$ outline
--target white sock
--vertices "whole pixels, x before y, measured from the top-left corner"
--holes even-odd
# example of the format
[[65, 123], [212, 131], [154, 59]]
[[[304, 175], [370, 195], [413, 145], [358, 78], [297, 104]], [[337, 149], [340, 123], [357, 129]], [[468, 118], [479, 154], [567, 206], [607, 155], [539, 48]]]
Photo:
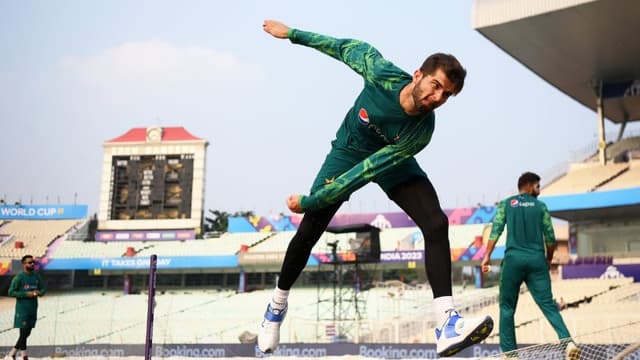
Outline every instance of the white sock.
[[272, 308], [281, 310], [285, 308], [289, 294], [290, 290], [283, 290], [276, 287], [274, 290], [273, 296], [271, 302], [271, 306]]
[[447, 320], [448, 316], [448, 310], [454, 309], [453, 300], [453, 296], [443, 296], [434, 299], [433, 304], [434, 302], [434, 309], [438, 326], [440, 326]]
[[27, 351], [26, 350], [22, 350], [21, 353], [21, 358], [25, 358], [24, 357], [28, 356], [27, 353]]

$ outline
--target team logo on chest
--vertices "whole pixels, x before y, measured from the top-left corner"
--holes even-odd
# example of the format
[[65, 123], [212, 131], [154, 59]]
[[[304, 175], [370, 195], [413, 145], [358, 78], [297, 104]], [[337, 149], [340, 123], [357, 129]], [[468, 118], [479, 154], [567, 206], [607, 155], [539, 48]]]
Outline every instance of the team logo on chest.
[[364, 125], [368, 125], [369, 123], [369, 116], [366, 110], [367, 109], [361, 108], [359, 111], [358, 116], [360, 123]]

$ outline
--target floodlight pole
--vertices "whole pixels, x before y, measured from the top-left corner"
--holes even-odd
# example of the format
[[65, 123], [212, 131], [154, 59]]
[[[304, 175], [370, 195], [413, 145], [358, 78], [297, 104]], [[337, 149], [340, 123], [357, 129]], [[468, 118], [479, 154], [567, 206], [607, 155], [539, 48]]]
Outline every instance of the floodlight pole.
[[598, 121], [598, 130], [599, 134], [598, 139], [598, 147], [599, 161], [601, 165], [606, 165], [606, 148], [605, 127], [604, 120], [603, 97], [603, 83], [601, 79], [598, 83], [596, 90], [596, 102]]

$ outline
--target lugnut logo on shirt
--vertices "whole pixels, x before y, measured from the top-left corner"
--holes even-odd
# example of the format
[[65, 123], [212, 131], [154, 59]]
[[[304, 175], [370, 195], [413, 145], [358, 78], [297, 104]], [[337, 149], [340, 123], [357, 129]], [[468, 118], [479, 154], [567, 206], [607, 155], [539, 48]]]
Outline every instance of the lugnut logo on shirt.
[[364, 125], [368, 125], [369, 123], [369, 117], [367, 112], [366, 109], [362, 108], [361, 108], [358, 113], [359, 121]]

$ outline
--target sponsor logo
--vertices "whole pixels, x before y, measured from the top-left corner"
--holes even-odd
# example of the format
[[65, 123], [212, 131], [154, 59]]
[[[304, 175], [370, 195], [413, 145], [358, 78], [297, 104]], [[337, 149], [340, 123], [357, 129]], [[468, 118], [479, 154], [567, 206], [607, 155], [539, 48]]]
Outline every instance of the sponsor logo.
[[611, 265], [606, 268], [606, 269], [604, 273], [600, 275], [600, 279], [614, 279], [623, 278], [626, 276], [618, 270], [615, 266]]
[[366, 126], [377, 134], [382, 140], [388, 144], [392, 144], [397, 142], [401, 139], [401, 135], [398, 133], [391, 139], [394, 141], [390, 141], [388, 137], [384, 134], [381, 128], [374, 124], [371, 124], [369, 116], [365, 108], [361, 108], [358, 113], [358, 119], [360, 124]]
[[262, 358], [270, 356], [279, 356], [277, 357], [285, 356], [289, 356], [298, 358], [303, 357], [311, 358], [312, 357], [327, 357], [327, 348], [323, 346], [319, 347], [299, 347], [297, 346], [293, 347], [281, 345], [271, 354], [265, 354], [261, 352], [257, 346], [255, 346], [255, 358]]
[[367, 112], [366, 109], [362, 108], [359, 111], [358, 115], [360, 123], [364, 125], [368, 125], [369, 123], [369, 117]]
[[636, 80], [625, 90], [624, 94], [624, 98], [625, 97], [637, 96], [640, 95], [640, 80]]
[[412, 358], [435, 359], [439, 358], [436, 349], [432, 348], [408, 348], [396, 347], [392, 345], [383, 345], [379, 346], [375, 345], [361, 345], [358, 349], [358, 355], [369, 358], [397, 359]]
[[510, 206], [513, 207], [531, 207], [535, 206], [535, 202], [520, 202], [520, 201], [516, 199], [512, 199], [510, 203]]
[[373, 221], [371, 222], [371, 226], [372, 225], [379, 228], [380, 229], [384, 229], [391, 228], [392, 226], [391, 222], [382, 214], [377, 214]]
[[64, 354], [65, 356], [82, 357], [117, 357], [124, 356], [127, 354], [123, 348], [101, 348], [89, 348], [82, 346], [66, 346], [64, 347], [55, 347], [55, 353], [60, 354]]
[[155, 346], [155, 356], [166, 358], [171, 357], [199, 357], [222, 358], [227, 356], [225, 347], [194, 347], [187, 345], [177, 345], [175, 346]]

